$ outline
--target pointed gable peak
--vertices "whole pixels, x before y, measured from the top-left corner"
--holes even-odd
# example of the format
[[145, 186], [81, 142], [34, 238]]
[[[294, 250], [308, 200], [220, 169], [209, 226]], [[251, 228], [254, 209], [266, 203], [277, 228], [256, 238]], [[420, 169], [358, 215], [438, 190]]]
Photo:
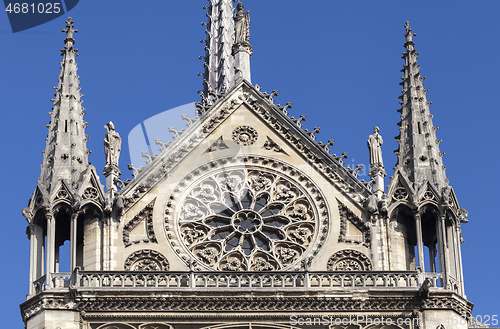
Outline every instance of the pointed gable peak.
[[[320, 172], [354, 202], [361, 207], [365, 199], [371, 194], [368, 187], [369, 182], [362, 181], [357, 178], [360, 168], [350, 168], [345, 166], [344, 159], [348, 157], [346, 151], [340, 156], [330, 153], [328, 147], [333, 145], [333, 139], [326, 144], [318, 141], [315, 135], [319, 128], [309, 131], [302, 128], [303, 115], [299, 119], [289, 116], [288, 110], [292, 104], [288, 103], [284, 106], [275, 103], [274, 97], [278, 95], [277, 89], [270, 93], [261, 92], [259, 86], [253, 86], [246, 80], [242, 80], [225, 94], [219, 95], [215, 103], [208, 107], [198, 103], [200, 115], [178, 138], [161, 150], [160, 154], [153, 155], [147, 167], [137, 169], [130, 166], [129, 169], [134, 170], [134, 179], [125, 183], [126, 187], [120, 191], [119, 195], [124, 201], [124, 207], [129, 208], [181, 163], [187, 157], [193, 154], [194, 149], [198, 147], [200, 166], [208, 168], [229, 163], [245, 163], [255, 161], [270, 162], [264, 153], [268, 152], [279, 153], [288, 156], [289, 152], [282, 149], [278, 143], [285, 145], [298, 154], [311, 166]], [[252, 115], [270, 129], [270, 133], [278, 136], [270, 141], [264, 133], [253, 134], [253, 129], [245, 124], [232, 130], [221, 138], [221, 130], [216, 131], [220, 126], [234, 122], [241, 122], [241, 117], [231, 121], [230, 117], [237, 112], [241, 115]], [[247, 145], [253, 145], [258, 138], [262, 148], [258, 156], [253, 153], [242, 153], [238, 144], [245, 146], [243, 141], [237, 138], [243, 134], [249, 135], [253, 140]], [[289, 168], [283, 163], [279, 163], [284, 168]]]

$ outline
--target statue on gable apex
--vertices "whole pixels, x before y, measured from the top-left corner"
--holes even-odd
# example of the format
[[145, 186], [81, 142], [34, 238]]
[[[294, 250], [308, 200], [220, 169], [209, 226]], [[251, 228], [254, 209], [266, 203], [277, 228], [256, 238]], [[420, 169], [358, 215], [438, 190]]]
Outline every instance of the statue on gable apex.
[[106, 161], [106, 168], [110, 167], [118, 169], [118, 161], [121, 149], [121, 138], [119, 134], [115, 130], [114, 124], [111, 121], [103, 127], [108, 129], [104, 139], [104, 146]]
[[369, 149], [370, 155], [370, 168], [377, 167], [383, 167], [383, 161], [382, 156], [381, 147], [383, 143], [383, 139], [379, 133], [377, 133], [381, 130], [376, 126], [373, 130], [373, 134], [369, 136], [367, 144]]
[[237, 11], [233, 16], [235, 23], [235, 37], [234, 44], [243, 43], [249, 43], [249, 24], [250, 22], [249, 11], [245, 13], [244, 11], [244, 7], [243, 3], [239, 2], [236, 7]]

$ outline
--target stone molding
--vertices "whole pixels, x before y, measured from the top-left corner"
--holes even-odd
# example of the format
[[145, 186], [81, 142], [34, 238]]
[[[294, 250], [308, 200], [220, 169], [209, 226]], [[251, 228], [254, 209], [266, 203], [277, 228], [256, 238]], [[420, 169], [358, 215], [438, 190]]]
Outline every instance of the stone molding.
[[[289, 297], [285, 298], [265, 297], [195, 297], [191, 296], [177, 297], [156, 297], [152, 300], [150, 296], [142, 297], [95, 297], [45, 296], [41, 296], [35, 301], [29, 300], [21, 305], [22, 314], [25, 322], [30, 318], [44, 310], [71, 310], [78, 311], [84, 316], [91, 312], [142, 312], [137, 316], [144, 317], [146, 312], [191, 312], [185, 317], [202, 316], [209, 312], [247, 312], [251, 311], [260, 312], [264, 319], [274, 312], [329, 312], [351, 313], [356, 312], [386, 312], [391, 313], [430, 310], [451, 310], [470, 319], [473, 303], [460, 301], [453, 293], [446, 296], [435, 296], [426, 298], [418, 297], [377, 297], [371, 296], [365, 299], [355, 299], [347, 297]], [[92, 316], [97, 318], [97, 314]], [[395, 293], [387, 291], [391, 294]]]

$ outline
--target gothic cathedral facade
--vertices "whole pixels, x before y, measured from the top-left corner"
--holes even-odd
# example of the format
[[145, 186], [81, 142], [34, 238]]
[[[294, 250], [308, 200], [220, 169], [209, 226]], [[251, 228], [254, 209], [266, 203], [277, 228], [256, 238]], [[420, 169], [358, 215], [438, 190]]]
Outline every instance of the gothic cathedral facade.
[[[249, 15], [240, 3], [234, 9], [231, 0], [209, 0], [204, 85], [195, 117], [184, 116], [188, 128], [175, 134], [173, 142], [161, 143], [161, 153], [148, 156], [147, 167], [133, 168], [133, 179], [121, 182], [118, 164], [122, 140], [111, 122], [106, 126], [104, 188], [96, 169], [89, 162], [77, 68], [73, 21], [69, 17], [65, 31], [63, 57], [40, 178], [23, 216], [27, 219], [30, 242], [29, 296], [20, 308], [27, 329], [206, 329], [323, 328], [466, 329], [473, 305], [465, 297], [461, 253], [461, 224], [467, 222], [467, 212], [460, 207], [446, 174], [419, 67], [410, 24], [406, 23], [401, 103], [396, 168], [386, 192], [384, 185], [385, 172], [381, 150], [382, 138], [377, 127], [368, 139], [371, 182], [358, 179], [358, 170], [344, 166], [345, 155], [330, 155], [330, 145], [316, 142], [317, 129], [310, 131], [301, 128], [304, 117], [292, 118], [287, 111], [291, 104], [281, 106], [274, 103], [275, 92], [268, 94], [251, 82], [250, 68]], [[70, 241], [70, 273], [59, 272], [59, 248], [66, 241]], [[451, 318], [457, 320], [453, 327], [444, 321]]]

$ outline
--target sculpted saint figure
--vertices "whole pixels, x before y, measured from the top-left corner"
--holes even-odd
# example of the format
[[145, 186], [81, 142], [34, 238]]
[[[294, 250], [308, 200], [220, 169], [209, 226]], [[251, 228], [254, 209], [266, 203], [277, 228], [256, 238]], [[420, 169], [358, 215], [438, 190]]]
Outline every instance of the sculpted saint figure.
[[370, 154], [370, 167], [379, 166], [383, 166], [383, 162], [381, 148], [383, 141], [382, 137], [378, 134], [379, 130], [379, 128], [375, 126], [373, 130], [373, 134], [369, 136], [368, 142], [367, 142]]
[[121, 149], [121, 138], [119, 134], [115, 130], [114, 124], [110, 121], [109, 123], [104, 126], [107, 130], [104, 140], [104, 147], [106, 159], [106, 167], [111, 166], [118, 168], [118, 161]]
[[250, 19], [249, 14], [244, 12], [244, 5], [240, 1], [237, 5], [237, 11], [233, 16], [235, 23], [235, 44], [242, 43], [249, 43], [249, 25]]

